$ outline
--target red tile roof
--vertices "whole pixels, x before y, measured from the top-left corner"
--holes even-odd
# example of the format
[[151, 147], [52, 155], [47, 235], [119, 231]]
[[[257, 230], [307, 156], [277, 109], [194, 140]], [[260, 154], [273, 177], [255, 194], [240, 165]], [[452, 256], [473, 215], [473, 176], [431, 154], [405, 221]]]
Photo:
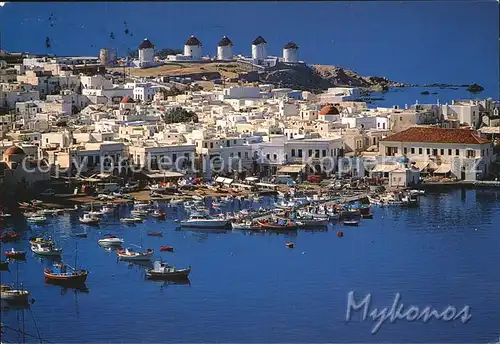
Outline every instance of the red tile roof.
[[416, 142], [439, 143], [477, 144], [482, 144], [489, 143], [490, 141], [475, 135], [473, 131], [468, 129], [447, 129], [423, 127], [412, 127], [401, 132], [388, 136], [380, 141], [405, 142]]
[[321, 115], [339, 115], [340, 113], [338, 109], [334, 106], [330, 104], [328, 104], [321, 109], [319, 113]]

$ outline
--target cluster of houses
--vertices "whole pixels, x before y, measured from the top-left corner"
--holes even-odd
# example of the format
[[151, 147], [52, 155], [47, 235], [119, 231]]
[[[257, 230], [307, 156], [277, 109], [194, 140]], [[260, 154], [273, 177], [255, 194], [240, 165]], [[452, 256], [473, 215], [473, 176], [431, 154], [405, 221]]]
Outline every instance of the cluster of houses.
[[[331, 88], [321, 94], [275, 87], [269, 84], [224, 87], [216, 85], [212, 90], [189, 90], [177, 95], [167, 95], [170, 84], [135, 79], [123, 82], [91, 63], [92, 58], [25, 58], [20, 64], [10, 64], [0, 61], [0, 184], [7, 188], [22, 183], [28, 187], [50, 180], [58, 169], [76, 169], [84, 175], [96, 175], [104, 168], [111, 174], [121, 174], [122, 168], [138, 167], [151, 176], [166, 176], [163, 163], [167, 161], [170, 174], [210, 177], [215, 173], [243, 178], [253, 176], [268, 178], [286, 174], [300, 181], [311, 175], [330, 177], [340, 172], [355, 177], [374, 176], [387, 178], [392, 185], [407, 185], [426, 176], [473, 180], [491, 177], [498, 172], [495, 141], [500, 135], [500, 103], [492, 100], [456, 100], [449, 104], [415, 104], [401, 108], [368, 108], [366, 103], [358, 101], [360, 89], [343, 87]], [[196, 115], [198, 119], [176, 123], [166, 120], [181, 108]], [[151, 59], [146, 40], [138, 59]], [[188, 50], [183, 55], [200, 56], [198, 50]], [[229, 57], [227, 50], [220, 49], [220, 57]], [[225, 36], [221, 42], [229, 46], [230, 41]], [[198, 44], [192, 36], [188, 42]]]

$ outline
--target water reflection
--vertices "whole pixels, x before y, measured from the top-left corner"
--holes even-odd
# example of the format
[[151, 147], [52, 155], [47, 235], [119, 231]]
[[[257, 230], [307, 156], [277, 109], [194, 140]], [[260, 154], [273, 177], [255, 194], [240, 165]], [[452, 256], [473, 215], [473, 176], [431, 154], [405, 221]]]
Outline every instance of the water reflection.
[[89, 290], [86, 284], [87, 283], [64, 282], [60, 282], [48, 280], [44, 280], [46, 285], [50, 285], [61, 288], [61, 295], [65, 295], [69, 290], [76, 292], [74, 293], [78, 292], [88, 294]]
[[147, 279], [145, 276], [145, 280], [150, 282], [159, 284], [161, 288], [172, 285], [186, 285], [191, 286], [191, 282], [189, 278], [183, 279], [165, 280], [161, 280]]

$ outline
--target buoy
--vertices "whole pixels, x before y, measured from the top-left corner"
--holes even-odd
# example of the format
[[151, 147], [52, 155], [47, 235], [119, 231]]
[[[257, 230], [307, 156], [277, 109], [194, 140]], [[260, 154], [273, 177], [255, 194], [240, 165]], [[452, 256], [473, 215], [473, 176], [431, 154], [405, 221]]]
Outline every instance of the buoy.
[[337, 234], [338, 237], [343, 237], [344, 234], [343, 231], [338, 231]]

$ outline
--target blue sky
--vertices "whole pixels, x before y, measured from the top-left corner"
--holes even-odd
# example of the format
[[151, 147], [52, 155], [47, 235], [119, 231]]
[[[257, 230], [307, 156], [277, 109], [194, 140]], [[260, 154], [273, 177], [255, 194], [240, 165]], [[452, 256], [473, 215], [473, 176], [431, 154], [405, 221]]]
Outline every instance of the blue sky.
[[[119, 53], [135, 47], [147, 36], [157, 47], [181, 48], [189, 35], [194, 34], [204, 43], [203, 53], [215, 54], [217, 41], [225, 34], [234, 42], [234, 52], [249, 54], [251, 41], [260, 34], [268, 41], [269, 54], [280, 54], [282, 46], [289, 41], [294, 41], [300, 46], [299, 57], [309, 63], [340, 65], [365, 75], [385, 76], [395, 80], [413, 83], [465, 83], [478, 82], [498, 93], [499, 53], [498, 49], [499, 11], [497, 1], [395, 1], [377, 2], [209, 2], [197, 3], [191, 2], [144, 2], [8, 3], [0, 9], [0, 23], [3, 46], [10, 51], [50, 52], [62, 55], [97, 55], [100, 48], [108, 46], [118, 48]], [[45, 37], [50, 37], [53, 47], [49, 50], [45, 48]], [[55, 19], [51, 28], [49, 20], [51, 13]], [[127, 27], [134, 37], [124, 34]], [[109, 39], [112, 31], [116, 39]]]

